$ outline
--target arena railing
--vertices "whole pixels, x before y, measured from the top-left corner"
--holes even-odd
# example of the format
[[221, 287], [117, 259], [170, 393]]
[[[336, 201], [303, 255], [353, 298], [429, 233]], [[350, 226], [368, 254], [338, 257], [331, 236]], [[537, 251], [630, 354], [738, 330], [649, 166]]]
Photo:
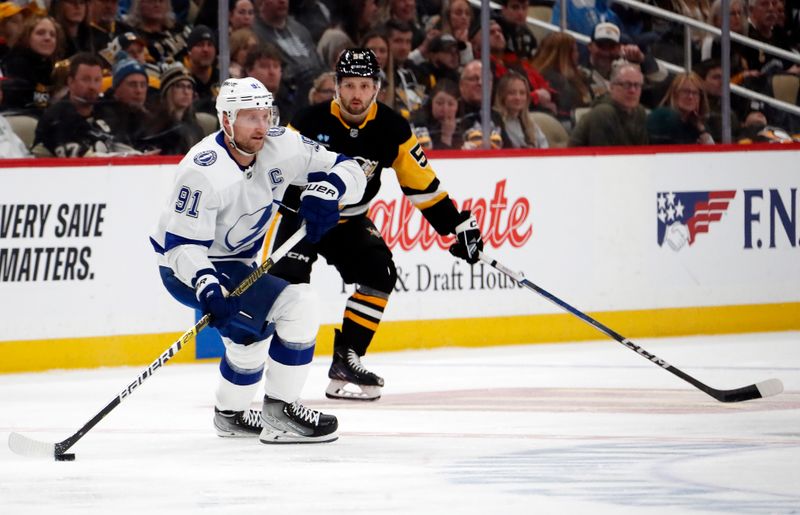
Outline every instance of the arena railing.
[[[652, 15], [670, 21], [683, 25], [685, 31], [684, 44], [684, 66], [657, 59], [658, 64], [671, 73], [683, 73], [691, 70], [691, 28], [724, 38], [724, 34], [720, 28], [676, 13], [634, 0], [614, 0], [614, 2]], [[722, 87], [739, 96], [767, 104], [779, 110], [800, 116], [800, 107], [743, 87], [725, 82]], [[800, 64], [800, 55], [753, 39], [731, 31], [726, 31], [731, 40], [746, 46], [761, 50], [768, 54]], [[555, 0], [562, 4], [560, 26], [530, 17], [526, 18], [528, 24], [542, 29], [548, 32], [558, 32], [562, 31], [570, 34], [581, 44], [587, 45], [591, 39], [584, 34], [566, 29], [566, 2], [571, 0]], [[480, 9], [482, 5], [481, 0], [468, 0], [470, 4]], [[503, 6], [493, 2], [489, 2], [490, 9], [497, 10]], [[724, 142], [730, 142], [730, 127], [724, 135]], [[723, 122], [730, 118], [723, 111]], [[723, 12], [728, 6], [728, 2], [723, 2]], [[723, 98], [729, 98], [728, 93], [723, 90]], [[725, 105], [724, 110], [729, 112], [730, 106]]]

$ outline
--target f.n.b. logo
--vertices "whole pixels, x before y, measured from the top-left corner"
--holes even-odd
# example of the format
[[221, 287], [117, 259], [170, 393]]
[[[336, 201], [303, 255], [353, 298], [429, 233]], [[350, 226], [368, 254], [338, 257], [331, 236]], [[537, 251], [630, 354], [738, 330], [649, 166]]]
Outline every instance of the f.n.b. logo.
[[710, 226], [714, 223], [720, 221], [736, 194], [736, 190], [723, 190], [721, 191], [675, 192], [658, 192], [657, 197], [657, 222], [658, 226], [657, 237], [658, 244], [662, 247], [665, 241], [676, 252], [686, 245], [692, 246], [700, 234], [709, 232]]

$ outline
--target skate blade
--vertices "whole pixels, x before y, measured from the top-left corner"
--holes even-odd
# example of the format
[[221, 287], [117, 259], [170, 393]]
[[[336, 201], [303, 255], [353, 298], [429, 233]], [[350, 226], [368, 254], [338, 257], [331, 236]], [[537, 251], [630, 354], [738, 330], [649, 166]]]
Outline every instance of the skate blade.
[[254, 438], [259, 436], [259, 433], [251, 433], [241, 432], [222, 430], [217, 428], [216, 432], [219, 437], [230, 438]]
[[264, 444], [296, 444], [325, 443], [332, 442], [338, 439], [338, 435], [335, 431], [329, 434], [315, 437], [304, 436], [293, 434], [278, 430], [263, 431], [259, 437], [259, 441]]
[[230, 438], [254, 438], [259, 436], [259, 432], [249, 432], [227, 428], [223, 428], [218, 426], [215, 421], [214, 425], [216, 432], [219, 437]]
[[326, 397], [332, 399], [348, 400], [367, 401], [373, 401], [377, 400], [381, 397], [382, 389], [378, 386], [359, 385], [341, 380], [337, 379], [332, 379], [326, 390]]

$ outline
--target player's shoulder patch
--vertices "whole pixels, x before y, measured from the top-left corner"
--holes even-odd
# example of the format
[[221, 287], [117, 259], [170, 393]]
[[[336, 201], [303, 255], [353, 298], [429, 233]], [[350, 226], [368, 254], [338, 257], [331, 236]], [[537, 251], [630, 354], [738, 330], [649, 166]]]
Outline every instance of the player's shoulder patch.
[[301, 135], [300, 136], [301, 140], [306, 144], [311, 146], [316, 150], [314, 151], [319, 151], [320, 145], [315, 141], [305, 136]]
[[212, 150], [206, 150], [198, 153], [193, 159], [194, 163], [200, 166], [209, 166], [215, 163], [217, 159], [217, 155], [216, 151]]
[[268, 132], [268, 136], [273, 137], [279, 136], [285, 133], [286, 129], [285, 127], [281, 126], [274, 126], [276, 127], [271, 127]]

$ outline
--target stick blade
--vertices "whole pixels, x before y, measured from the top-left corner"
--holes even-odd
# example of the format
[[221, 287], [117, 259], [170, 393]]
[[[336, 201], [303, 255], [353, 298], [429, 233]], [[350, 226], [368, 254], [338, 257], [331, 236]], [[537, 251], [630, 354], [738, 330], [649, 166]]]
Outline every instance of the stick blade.
[[777, 378], [773, 378], [756, 384], [756, 387], [761, 395], [762, 398], [777, 395], [784, 391], [783, 383]]
[[19, 433], [12, 432], [9, 436], [8, 441], [9, 448], [15, 453], [23, 456], [53, 458], [56, 456], [56, 447], [54, 443], [43, 442], [29, 438]]

